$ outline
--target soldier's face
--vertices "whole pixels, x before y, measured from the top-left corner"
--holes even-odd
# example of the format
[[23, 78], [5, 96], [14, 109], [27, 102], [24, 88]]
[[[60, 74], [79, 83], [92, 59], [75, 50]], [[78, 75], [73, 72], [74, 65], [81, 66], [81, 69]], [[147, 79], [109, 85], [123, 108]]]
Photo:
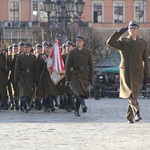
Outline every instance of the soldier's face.
[[131, 27], [133, 28], [129, 28], [128, 31], [129, 35], [132, 37], [136, 37], [138, 34], [138, 30], [140, 30], [136, 27]]
[[73, 46], [69, 45], [67, 46], [66, 47], [66, 51], [68, 52], [72, 50], [73, 50]]
[[30, 53], [31, 48], [29, 47], [24, 47], [25, 53]]
[[18, 53], [18, 48], [14, 48], [13, 51], [14, 54]]
[[84, 41], [82, 40], [78, 40], [80, 39], [76, 40], [76, 45], [78, 48], [82, 48], [84, 44]]
[[24, 53], [24, 46], [19, 46], [18, 49], [20, 53]]

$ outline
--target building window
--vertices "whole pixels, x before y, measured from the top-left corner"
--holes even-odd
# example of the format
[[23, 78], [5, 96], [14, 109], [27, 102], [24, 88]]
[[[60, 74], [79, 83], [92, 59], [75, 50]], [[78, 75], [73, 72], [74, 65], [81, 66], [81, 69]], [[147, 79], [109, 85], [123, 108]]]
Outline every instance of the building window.
[[36, 21], [47, 22], [48, 18], [47, 19], [47, 15], [44, 9], [44, 6], [43, 1], [39, 0], [32, 0], [31, 7], [32, 15], [31, 13], [32, 17], [31, 15], [32, 21]]
[[93, 16], [93, 23], [102, 23], [103, 21], [103, 2], [93, 2], [93, 14], [92, 12]]
[[19, 2], [17, 1], [10, 1], [10, 6], [9, 10], [10, 18], [11, 21], [19, 21], [20, 20], [19, 15]]
[[123, 15], [124, 15], [123, 11], [124, 7], [124, 3], [122, 2], [114, 2], [113, 7], [113, 19], [114, 17], [113, 22], [116, 23], [122, 23], [123, 21]]
[[144, 2], [135, 2], [134, 5], [134, 10], [135, 20], [138, 22], [145, 22], [145, 9], [146, 3]]

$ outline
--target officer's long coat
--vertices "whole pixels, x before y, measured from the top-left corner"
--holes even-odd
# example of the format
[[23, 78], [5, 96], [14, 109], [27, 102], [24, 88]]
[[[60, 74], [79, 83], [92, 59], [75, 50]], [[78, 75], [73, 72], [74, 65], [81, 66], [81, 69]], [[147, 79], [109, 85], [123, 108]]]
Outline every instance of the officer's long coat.
[[88, 89], [89, 81], [92, 81], [93, 79], [93, 61], [92, 56], [90, 51], [84, 47], [82, 50], [80, 50], [77, 48], [69, 52], [66, 61], [66, 79], [67, 81], [71, 81], [72, 85], [73, 88], [75, 92], [79, 95], [85, 97], [83, 98], [88, 98]]
[[132, 94], [133, 99], [134, 98], [137, 99], [139, 92], [140, 89], [144, 78], [148, 78], [150, 76], [149, 69], [149, 53], [147, 45], [147, 42], [143, 39], [139, 37], [134, 41], [129, 36], [120, 38], [120, 34], [117, 32], [116, 32], [108, 39], [107, 43], [108, 45], [113, 47], [119, 50], [121, 58], [120, 67], [120, 97], [125, 98], [130, 98]]
[[40, 96], [46, 95], [49, 96], [57, 96], [58, 94], [57, 84], [56, 86], [52, 81], [50, 77], [50, 74], [47, 67], [47, 64], [42, 57], [43, 56], [41, 56], [39, 61], [37, 65], [38, 80], [39, 84], [38, 82], [38, 88], [40, 88], [39, 95], [40, 93]]
[[27, 97], [31, 98], [31, 97], [33, 93], [34, 84], [36, 80], [35, 72], [36, 66], [36, 59], [35, 55], [30, 54], [28, 57], [26, 54], [22, 54], [18, 56], [17, 59], [15, 67], [15, 71], [14, 76], [15, 82], [19, 83], [19, 97]]

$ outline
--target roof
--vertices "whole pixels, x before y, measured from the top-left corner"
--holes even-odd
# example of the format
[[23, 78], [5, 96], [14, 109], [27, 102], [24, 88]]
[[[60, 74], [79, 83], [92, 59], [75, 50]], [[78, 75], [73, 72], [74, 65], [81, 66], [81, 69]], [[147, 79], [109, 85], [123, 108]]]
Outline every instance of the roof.
[[113, 52], [108, 55], [102, 60], [99, 61], [93, 66], [97, 68], [101, 68], [112, 67], [119, 66], [120, 62], [120, 55], [118, 51], [114, 51], [116, 52]]

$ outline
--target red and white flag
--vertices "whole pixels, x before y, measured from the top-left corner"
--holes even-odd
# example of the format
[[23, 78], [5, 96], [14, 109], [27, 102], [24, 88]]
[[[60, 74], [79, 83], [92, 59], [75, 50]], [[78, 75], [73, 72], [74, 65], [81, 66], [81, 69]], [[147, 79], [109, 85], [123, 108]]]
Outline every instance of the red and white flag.
[[59, 40], [55, 40], [54, 43], [53, 47], [53, 51], [52, 52], [48, 58], [45, 58], [45, 60], [47, 63], [47, 68], [50, 74], [50, 77], [54, 84], [57, 85], [57, 83], [65, 77], [65, 68], [61, 53], [60, 46], [60, 42]]

